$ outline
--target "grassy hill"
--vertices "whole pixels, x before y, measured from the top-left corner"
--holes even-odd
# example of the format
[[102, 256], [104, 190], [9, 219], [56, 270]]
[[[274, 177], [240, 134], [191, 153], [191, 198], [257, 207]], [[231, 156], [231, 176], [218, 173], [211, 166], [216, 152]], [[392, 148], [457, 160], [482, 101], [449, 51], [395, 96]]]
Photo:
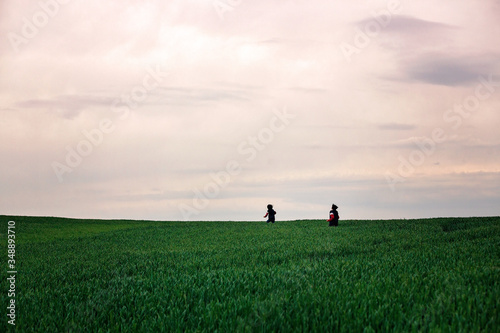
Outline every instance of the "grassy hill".
[[4, 264], [1, 271], [1, 303], [4, 310], [0, 331], [12, 330], [6, 308], [10, 301], [7, 260], [8, 221], [15, 221], [16, 327], [18, 332], [119, 331], [206, 331], [233, 332], [237, 331], [268, 332], [315, 331], [319, 332], [440, 331], [500, 331], [500, 217], [464, 218], [445, 218], [414, 220], [342, 221], [338, 228], [329, 228], [325, 221], [291, 221], [272, 224], [249, 222], [166, 222], [111, 220], [85, 220], [39, 217], [18, 217], [0, 216], [0, 238]]

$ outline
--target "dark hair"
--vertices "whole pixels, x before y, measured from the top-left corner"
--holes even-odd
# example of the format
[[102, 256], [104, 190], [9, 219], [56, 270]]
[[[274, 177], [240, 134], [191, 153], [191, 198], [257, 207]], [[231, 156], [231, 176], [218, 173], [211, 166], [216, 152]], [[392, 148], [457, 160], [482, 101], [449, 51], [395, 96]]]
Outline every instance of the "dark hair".
[[273, 205], [272, 204], [268, 204], [267, 207], [268, 209], [272, 209], [273, 207]]
[[332, 209], [336, 210], [336, 209], [339, 207], [334, 204], [332, 204]]

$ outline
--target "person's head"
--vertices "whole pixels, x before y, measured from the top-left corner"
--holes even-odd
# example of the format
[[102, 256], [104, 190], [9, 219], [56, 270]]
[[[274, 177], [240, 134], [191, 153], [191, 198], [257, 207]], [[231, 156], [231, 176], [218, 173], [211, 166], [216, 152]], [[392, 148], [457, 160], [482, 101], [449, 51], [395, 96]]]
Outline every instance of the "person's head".
[[335, 210], [339, 207], [334, 204], [332, 204], [332, 209]]
[[268, 204], [267, 207], [268, 209], [272, 209], [273, 207], [273, 205], [272, 204]]

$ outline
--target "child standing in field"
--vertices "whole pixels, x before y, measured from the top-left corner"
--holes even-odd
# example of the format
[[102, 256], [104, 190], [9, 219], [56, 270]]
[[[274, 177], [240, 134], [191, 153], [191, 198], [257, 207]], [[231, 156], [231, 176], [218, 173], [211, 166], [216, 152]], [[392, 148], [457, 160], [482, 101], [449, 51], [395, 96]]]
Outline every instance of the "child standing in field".
[[268, 209], [266, 214], [263, 218], [268, 217], [267, 223], [272, 222], [270, 223], [275, 223], [275, 219], [276, 211], [274, 211], [273, 206], [274, 205], [269, 204], [268, 203], [267, 208]]
[[338, 210], [337, 212], [338, 207], [334, 204], [332, 204], [332, 208], [330, 211], [330, 216], [329, 220], [326, 221], [329, 222], [329, 226], [338, 226], [339, 217]]

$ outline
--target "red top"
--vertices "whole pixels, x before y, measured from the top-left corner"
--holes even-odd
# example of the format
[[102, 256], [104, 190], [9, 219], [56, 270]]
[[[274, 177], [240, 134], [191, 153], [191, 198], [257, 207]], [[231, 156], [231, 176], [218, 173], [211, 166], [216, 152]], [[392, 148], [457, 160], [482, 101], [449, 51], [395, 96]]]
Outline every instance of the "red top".
[[334, 220], [335, 216], [333, 212], [330, 212], [330, 219], [326, 221], [328, 221], [329, 222]]

